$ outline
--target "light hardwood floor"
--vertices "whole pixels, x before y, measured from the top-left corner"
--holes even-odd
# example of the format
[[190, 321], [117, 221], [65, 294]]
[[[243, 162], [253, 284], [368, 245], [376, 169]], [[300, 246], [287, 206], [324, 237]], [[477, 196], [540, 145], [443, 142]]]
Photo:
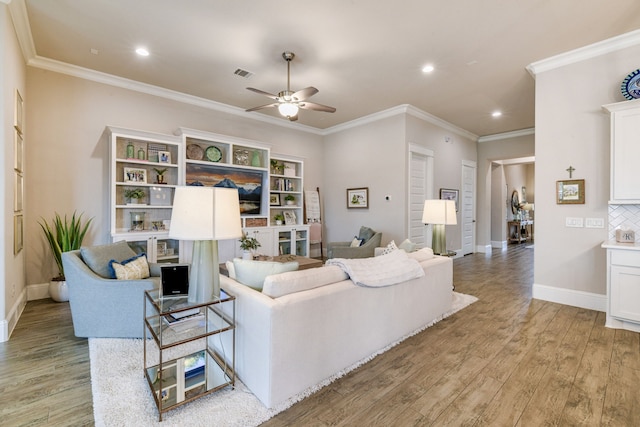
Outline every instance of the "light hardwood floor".
[[[640, 334], [604, 328], [605, 314], [531, 299], [533, 251], [522, 244], [509, 246], [509, 251], [470, 255], [454, 261], [454, 280], [457, 291], [477, 296], [480, 301], [404, 342], [265, 423], [262, 427], [283, 426], [372, 426], [450, 425], [489, 426], [585, 425], [640, 426]], [[44, 300], [29, 303], [10, 341], [0, 345], [0, 425], [92, 425], [92, 413], [87, 341], [73, 337], [68, 305]]]

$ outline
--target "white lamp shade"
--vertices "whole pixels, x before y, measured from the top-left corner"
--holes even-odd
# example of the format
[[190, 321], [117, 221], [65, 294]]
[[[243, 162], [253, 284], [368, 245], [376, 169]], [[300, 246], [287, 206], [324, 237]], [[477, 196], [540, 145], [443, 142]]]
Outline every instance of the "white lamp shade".
[[429, 199], [425, 201], [422, 222], [425, 224], [438, 224], [453, 225], [457, 224], [457, 219], [455, 207], [455, 201], [451, 200]]
[[175, 189], [169, 237], [181, 240], [222, 240], [242, 237], [238, 190], [230, 188], [187, 186]]
[[292, 117], [297, 115], [298, 111], [298, 106], [295, 104], [290, 103], [286, 102], [287, 103], [281, 103], [278, 107], [280, 114], [286, 117]]

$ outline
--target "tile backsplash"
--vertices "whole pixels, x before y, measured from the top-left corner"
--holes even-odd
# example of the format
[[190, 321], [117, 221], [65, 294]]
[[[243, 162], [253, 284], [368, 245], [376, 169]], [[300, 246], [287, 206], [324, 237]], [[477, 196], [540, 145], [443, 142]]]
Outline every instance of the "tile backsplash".
[[640, 236], [640, 205], [629, 205], [625, 204], [621, 205], [614, 205], [610, 204], [608, 207], [608, 239], [615, 239], [615, 230], [618, 228], [630, 229], [635, 231], [636, 236]]

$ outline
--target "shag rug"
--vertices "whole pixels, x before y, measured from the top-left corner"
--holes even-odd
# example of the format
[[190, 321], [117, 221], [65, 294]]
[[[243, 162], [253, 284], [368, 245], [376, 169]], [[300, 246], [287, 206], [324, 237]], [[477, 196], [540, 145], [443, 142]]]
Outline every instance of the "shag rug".
[[[339, 378], [401, 342], [405, 339], [431, 326], [441, 319], [437, 320], [419, 329], [294, 397], [275, 408], [268, 409], [236, 378], [236, 386], [233, 390], [229, 387], [179, 407], [164, 414], [162, 423], [158, 423], [158, 412], [143, 373], [143, 339], [117, 339], [95, 338], [89, 339], [94, 417], [96, 426], [140, 427], [153, 426], [187, 426], [191, 427], [204, 426], [236, 426], [240, 427], [257, 426]], [[442, 320], [478, 300], [476, 297], [455, 292], [451, 311], [442, 316]]]

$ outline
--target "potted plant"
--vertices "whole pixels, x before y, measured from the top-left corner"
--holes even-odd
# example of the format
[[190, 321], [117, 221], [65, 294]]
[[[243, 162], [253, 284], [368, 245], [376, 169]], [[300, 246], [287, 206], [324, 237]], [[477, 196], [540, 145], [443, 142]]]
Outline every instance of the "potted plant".
[[80, 249], [83, 240], [90, 224], [93, 218], [91, 218], [82, 225], [82, 214], [78, 215], [74, 213], [69, 221], [65, 214], [64, 221], [57, 212], [50, 226], [44, 218], [39, 224], [44, 233], [52, 252], [59, 271], [59, 275], [51, 280], [49, 287], [49, 292], [51, 296], [55, 301], [60, 302], [68, 301], [68, 291], [62, 261], [62, 253], [74, 250]]
[[164, 168], [160, 169], [156, 168], [153, 168], [157, 175], [157, 184], [166, 184], [166, 182], [164, 180], [164, 174], [168, 169], [169, 168]]
[[284, 168], [284, 164], [281, 163], [276, 160], [272, 159], [270, 162], [271, 167], [274, 174], [283, 174]]
[[257, 248], [261, 246], [260, 242], [256, 238], [252, 237], [248, 237], [244, 232], [239, 241], [240, 242], [240, 246], [243, 251], [243, 259], [249, 259], [249, 260], [253, 259], [253, 253]]
[[274, 218], [276, 225], [282, 225], [284, 221], [284, 215], [280, 213], [279, 213], [275, 215], [274, 214]]
[[295, 197], [291, 194], [287, 194], [285, 197], [286, 204], [289, 205], [294, 205], [295, 203]]
[[[124, 190], [124, 195], [127, 204], [141, 204], [139, 201], [145, 197], [145, 193], [143, 189], [139, 188], [129, 188]], [[135, 199], [135, 203], [131, 201]]]

